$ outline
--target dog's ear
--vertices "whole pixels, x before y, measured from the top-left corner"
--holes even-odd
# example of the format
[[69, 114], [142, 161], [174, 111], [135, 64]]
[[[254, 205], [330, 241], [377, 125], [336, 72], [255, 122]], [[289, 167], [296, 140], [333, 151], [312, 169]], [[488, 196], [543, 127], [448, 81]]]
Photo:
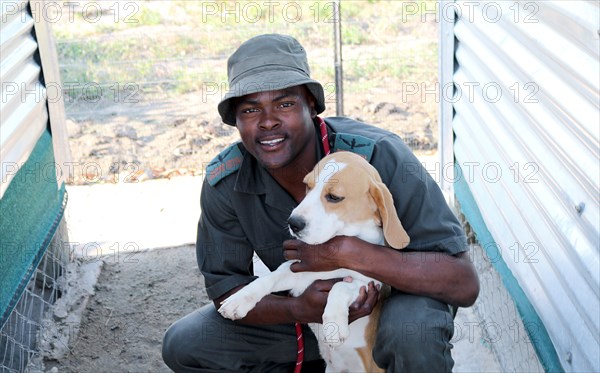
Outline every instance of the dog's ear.
[[410, 239], [407, 233], [404, 229], [397, 215], [392, 196], [387, 187], [381, 182], [373, 182], [370, 187], [370, 193], [376, 204], [381, 217], [383, 230], [385, 239], [388, 245], [396, 249], [401, 249], [409, 245]]

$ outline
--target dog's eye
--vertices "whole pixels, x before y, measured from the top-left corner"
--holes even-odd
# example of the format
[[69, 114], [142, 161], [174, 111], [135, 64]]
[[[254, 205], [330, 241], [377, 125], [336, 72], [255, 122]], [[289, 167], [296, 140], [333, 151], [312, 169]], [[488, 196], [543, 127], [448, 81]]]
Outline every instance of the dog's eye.
[[344, 197], [337, 196], [333, 194], [329, 193], [325, 195], [325, 199], [329, 202], [334, 203], [342, 202], [340, 201], [344, 200]]

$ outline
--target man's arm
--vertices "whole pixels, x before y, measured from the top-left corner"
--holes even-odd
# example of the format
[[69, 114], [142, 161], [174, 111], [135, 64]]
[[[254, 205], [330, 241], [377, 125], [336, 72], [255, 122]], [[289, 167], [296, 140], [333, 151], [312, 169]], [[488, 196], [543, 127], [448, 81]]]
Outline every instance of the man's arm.
[[[305, 323], [315, 322], [322, 323], [322, 317], [329, 292], [335, 283], [343, 279], [333, 279], [331, 280], [320, 280], [316, 281], [310, 286], [298, 297], [289, 297], [274, 295], [268, 295], [261, 300], [240, 322], [248, 324], [269, 324], [292, 323], [296, 322]], [[350, 306], [349, 313], [349, 321], [351, 322], [359, 318], [370, 314], [378, 299], [378, 291], [371, 282], [368, 290], [363, 288], [357, 300]], [[213, 300], [216, 308], [220, 307], [221, 302], [244, 286], [239, 286], [226, 294]]]
[[368, 243], [354, 237], [336, 237], [322, 245], [309, 245], [297, 240], [284, 241], [284, 257], [289, 260], [294, 259], [301, 260], [291, 266], [293, 272], [306, 271], [325, 271], [341, 268], [352, 269], [383, 282], [403, 292], [431, 297], [454, 306], [465, 307], [471, 306], [475, 301], [479, 292], [479, 281], [474, 267], [465, 252], [454, 255], [437, 252], [406, 252]]

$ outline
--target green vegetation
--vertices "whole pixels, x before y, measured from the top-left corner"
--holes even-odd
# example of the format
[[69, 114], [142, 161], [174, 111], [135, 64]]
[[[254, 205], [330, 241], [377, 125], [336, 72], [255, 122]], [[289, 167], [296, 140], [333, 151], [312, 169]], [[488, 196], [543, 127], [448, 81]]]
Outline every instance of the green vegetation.
[[[308, 48], [314, 77], [325, 82], [333, 82], [333, 3], [329, 1], [304, 1], [287, 2], [223, 1], [157, 1], [137, 2], [136, 7], [109, 8], [98, 22], [91, 22], [84, 16], [76, 16], [72, 21], [64, 17], [54, 27], [63, 82], [78, 83], [94, 82], [102, 85], [139, 83], [146, 94], [159, 93], [180, 94], [201, 89], [203, 82], [224, 82], [226, 78], [224, 59], [240, 43], [253, 35], [269, 32], [288, 33], [298, 38]], [[365, 90], [388, 84], [390, 79], [428, 81], [437, 75], [437, 51], [436, 34], [421, 35], [419, 29], [423, 24], [419, 15], [422, 9], [433, 9], [436, 1], [410, 2], [421, 7], [408, 15], [402, 1], [382, 1], [378, 0], [346, 1], [342, 3], [342, 37], [344, 48], [344, 77], [351, 84]]]

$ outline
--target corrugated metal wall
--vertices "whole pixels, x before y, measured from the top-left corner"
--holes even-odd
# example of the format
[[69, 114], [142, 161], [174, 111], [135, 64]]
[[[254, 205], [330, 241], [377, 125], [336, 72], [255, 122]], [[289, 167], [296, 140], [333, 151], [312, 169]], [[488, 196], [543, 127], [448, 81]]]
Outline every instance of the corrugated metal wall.
[[4, 193], [10, 182], [22, 164], [28, 157], [36, 143], [47, 126], [48, 118], [44, 88], [40, 83], [40, 76], [41, 68], [34, 58], [37, 48], [37, 44], [32, 34], [34, 22], [28, 9], [28, 1], [2, 1], [0, 10], [1, 14], [0, 39], [1, 43], [0, 56], [1, 77], [0, 122], [0, 174], [0, 199]]
[[445, 97], [453, 106], [454, 154], [502, 258], [514, 275], [543, 322], [564, 369], [568, 371], [600, 371], [600, 328], [599, 195], [600, 172], [599, 149], [600, 113], [599, 95], [600, 83], [600, 14], [598, 1], [466, 1], [442, 4], [442, 15], [454, 12], [455, 60], [445, 62], [455, 65], [453, 79], [456, 89], [454, 97]]

